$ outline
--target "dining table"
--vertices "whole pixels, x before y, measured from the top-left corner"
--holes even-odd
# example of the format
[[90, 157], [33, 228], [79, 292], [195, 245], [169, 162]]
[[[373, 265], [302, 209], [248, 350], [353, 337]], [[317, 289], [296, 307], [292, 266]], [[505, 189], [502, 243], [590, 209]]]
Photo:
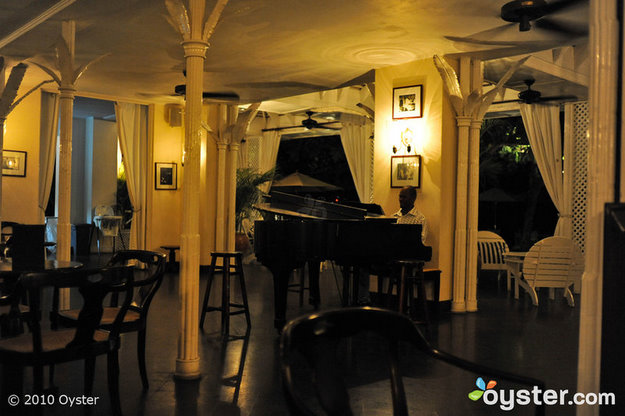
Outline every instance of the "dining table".
[[[34, 264], [31, 268], [27, 265], [21, 265], [15, 266], [10, 258], [0, 258], [0, 295], [10, 293], [14, 290], [20, 274], [31, 272], [52, 271], [70, 269], [75, 269], [83, 267], [83, 263], [72, 261], [65, 261], [53, 259], [46, 260], [40, 265]], [[0, 314], [0, 336], [14, 335], [18, 333], [23, 329], [21, 325], [19, 310], [12, 306], [9, 310], [19, 312], [11, 317], [12, 313], [8, 311], [1, 311], [8, 314], [3, 320]]]
[[508, 282], [512, 277], [514, 280], [514, 298], [519, 300], [519, 282], [521, 278], [522, 274], [522, 270], [523, 264], [527, 251], [508, 251], [503, 254], [504, 261], [507, 267], [507, 274]]
[[23, 273], [30, 272], [59, 270], [66, 269], [74, 269], [82, 267], [83, 263], [72, 261], [67, 261], [52, 259], [45, 260], [42, 265], [38, 265], [31, 267], [22, 265], [19, 267], [15, 267], [11, 259], [3, 258], [0, 261], [0, 277], [5, 277], [18, 276]]

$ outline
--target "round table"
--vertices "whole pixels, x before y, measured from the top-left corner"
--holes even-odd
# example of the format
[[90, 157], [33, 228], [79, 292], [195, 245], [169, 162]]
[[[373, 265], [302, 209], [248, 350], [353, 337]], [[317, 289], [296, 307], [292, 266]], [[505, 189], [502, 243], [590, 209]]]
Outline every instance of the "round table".
[[44, 267], [35, 267], [31, 268], [25, 267], [21, 267], [15, 271], [13, 268], [13, 263], [4, 259], [0, 263], [0, 277], [14, 276], [18, 276], [23, 273], [30, 272], [45, 271], [67, 269], [73, 269], [82, 267], [83, 263], [72, 261], [50, 260], [45, 260]]

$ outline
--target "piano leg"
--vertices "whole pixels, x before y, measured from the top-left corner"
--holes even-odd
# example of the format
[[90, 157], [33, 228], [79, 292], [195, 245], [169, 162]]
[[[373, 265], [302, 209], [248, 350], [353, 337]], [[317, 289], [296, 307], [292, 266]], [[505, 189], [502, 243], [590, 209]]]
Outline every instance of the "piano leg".
[[309, 275], [309, 303], [313, 306], [315, 310], [318, 310], [320, 303], [319, 273], [320, 269], [320, 261], [308, 261]]
[[350, 266], [348, 265], [344, 265], [341, 267], [343, 278], [343, 290], [342, 297], [341, 302], [342, 300], [342, 306], [344, 307], [348, 306], [349, 302], [351, 273]]
[[289, 278], [292, 268], [278, 266], [270, 268], [273, 276], [274, 284], [274, 326], [280, 334], [286, 322], [286, 313], [287, 295]]

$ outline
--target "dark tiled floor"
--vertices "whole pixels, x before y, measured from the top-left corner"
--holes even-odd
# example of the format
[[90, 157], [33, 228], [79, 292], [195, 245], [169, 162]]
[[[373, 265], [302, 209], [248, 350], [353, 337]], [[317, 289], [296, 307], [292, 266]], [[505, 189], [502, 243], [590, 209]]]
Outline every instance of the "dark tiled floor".
[[[196, 381], [180, 381], [173, 378], [179, 325], [178, 276], [172, 273], [167, 275], [150, 309], [147, 355], [150, 390], [143, 393], [136, 363], [136, 338], [133, 333], [124, 337], [120, 356], [122, 406], [125, 415], [288, 415], [281, 389], [278, 368], [278, 336], [273, 327], [273, 289], [271, 274], [259, 265], [248, 265], [245, 270], [252, 317], [252, 328], [247, 340], [235, 340], [224, 343], [219, 334], [219, 318], [217, 313], [208, 314], [204, 333], [200, 333], [202, 378]], [[532, 306], [528, 298], [516, 301], [494, 283], [494, 276], [484, 276], [479, 291], [479, 311], [471, 314], [442, 314], [430, 334], [430, 342], [441, 349], [486, 365], [544, 380], [549, 388], [575, 390], [578, 335], [579, 307], [569, 308], [561, 297], [552, 302], [543, 297], [538, 308]], [[526, 414], [529, 409], [517, 408], [511, 413], [468, 400], [467, 394], [474, 389], [476, 375], [452, 369], [443, 364], [426, 363], [416, 366], [407, 361], [405, 384], [412, 414], [437, 415]], [[389, 386], [384, 369], [371, 355], [376, 352], [376, 340], [365, 337], [361, 342], [348, 345], [345, 366], [354, 371], [350, 379], [355, 387], [352, 396], [356, 415], [391, 415]], [[56, 371], [61, 394], [78, 395], [82, 392], [82, 364], [61, 365]], [[91, 409], [94, 415], [110, 415], [106, 384], [105, 359], [98, 359], [94, 392], [101, 400]], [[339, 306], [339, 299], [332, 269], [322, 272], [322, 309]], [[299, 307], [296, 294], [289, 294], [288, 318], [312, 311], [310, 306]], [[245, 319], [240, 315], [232, 318], [231, 334], [245, 335]], [[82, 408], [47, 408], [45, 414], [82, 414]], [[548, 408], [547, 415], [574, 415], [574, 407]], [[243, 369], [240, 385], [232, 382], [241, 364]], [[201, 279], [201, 297], [207, 280], [204, 274]], [[221, 293], [218, 289], [212, 292], [214, 297]]]

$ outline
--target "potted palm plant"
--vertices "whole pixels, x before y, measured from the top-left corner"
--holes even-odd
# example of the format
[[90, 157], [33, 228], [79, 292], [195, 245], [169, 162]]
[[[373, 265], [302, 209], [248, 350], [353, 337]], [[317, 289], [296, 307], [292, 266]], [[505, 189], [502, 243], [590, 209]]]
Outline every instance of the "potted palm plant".
[[271, 180], [274, 176], [275, 170], [271, 169], [263, 173], [259, 173], [252, 168], [242, 168], [237, 170], [236, 202], [235, 207], [235, 225], [236, 229], [235, 242], [235, 249], [238, 251], [246, 251], [249, 247], [249, 238], [244, 227], [244, 220], [250, 218], [254, 209], [254, 204], [259, 202], [264, 193], [259, 186]]

